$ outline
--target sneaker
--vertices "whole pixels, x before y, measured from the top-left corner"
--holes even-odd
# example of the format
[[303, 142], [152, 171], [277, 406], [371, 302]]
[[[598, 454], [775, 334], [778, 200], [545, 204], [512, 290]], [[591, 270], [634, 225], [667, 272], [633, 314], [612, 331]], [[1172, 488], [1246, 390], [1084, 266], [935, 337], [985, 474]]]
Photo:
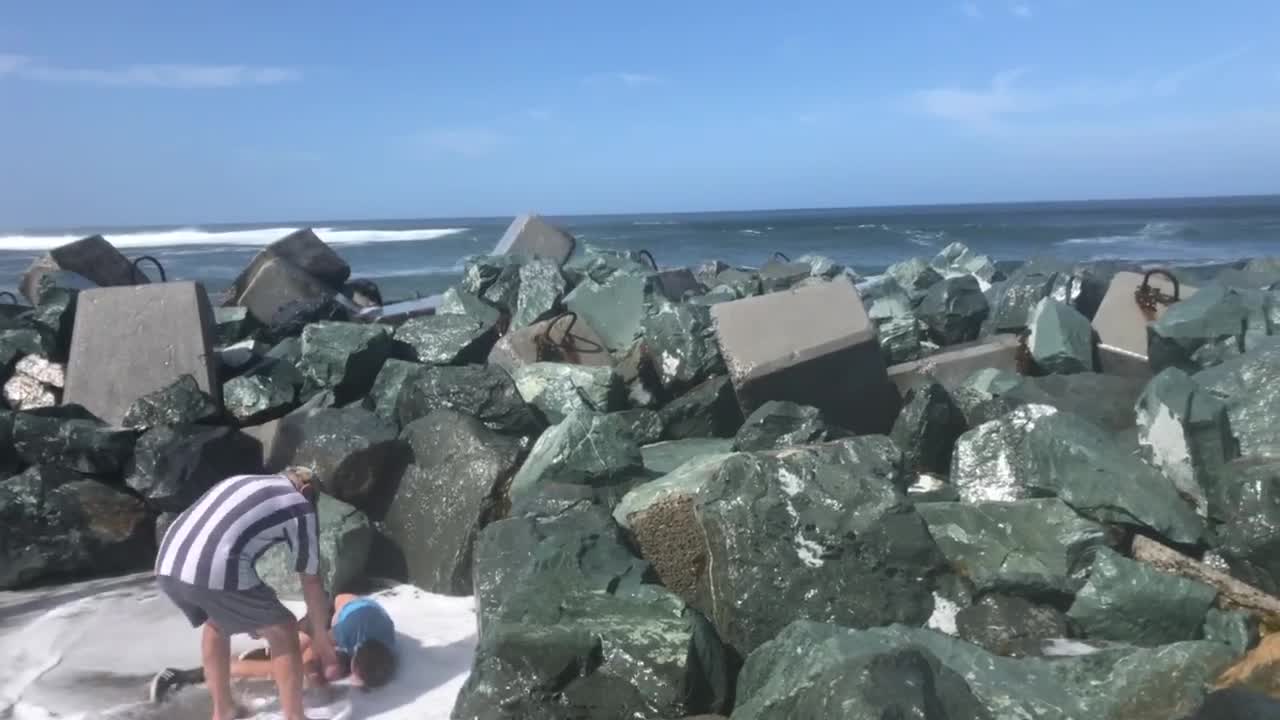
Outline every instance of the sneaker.
[[167, 668], [156, 675], [151, 682], [149, 694], [152, 704], [162, 703], [174, 693], [186, 685], [186, 674], [179, 670], [172, 668]]

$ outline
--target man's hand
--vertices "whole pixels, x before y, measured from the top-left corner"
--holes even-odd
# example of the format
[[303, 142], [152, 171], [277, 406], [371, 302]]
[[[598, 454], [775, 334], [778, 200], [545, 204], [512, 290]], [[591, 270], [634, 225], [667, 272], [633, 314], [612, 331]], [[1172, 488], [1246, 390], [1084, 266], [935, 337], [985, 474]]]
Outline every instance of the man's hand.
[[328, 626], [330, 611], [328, 599], [320, 576], [301, 573], [300, 580], [307, 611], [306, 615], [311, 621], [311, 646], [316, 658], [320, 663], [324, 678], [328, 680], [339, 680], [343, 674], [339, 665]]

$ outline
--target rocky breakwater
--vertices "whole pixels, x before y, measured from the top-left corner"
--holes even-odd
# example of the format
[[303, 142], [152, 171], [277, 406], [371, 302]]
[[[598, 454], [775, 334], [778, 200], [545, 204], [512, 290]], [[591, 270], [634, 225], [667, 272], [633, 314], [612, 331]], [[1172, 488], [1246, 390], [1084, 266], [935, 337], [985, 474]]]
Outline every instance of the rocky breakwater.
[[[1006, 271], [960, 244], [865, 279], [823, 257], [773, 258], [756, 267], [661, 268], [649, 254], [585, 246], [534, 215], [516, 220], [492, 254], [468, 259], [460, 282], [439, 297], [387, 304], [314, 234], [299, 231], [259, 252], [227, 294], [211, 302], [197, 283], [98, 280], [106, 287], [72, 290], [41, 260], [33, 306], [0, 306], [0, 371], [17, 388], [0, 418], [0, 588], [150, 566], [158, 530], [220, 477], [306, 463], [320, 471], [324, 573], [333, 591], [355, 588], [371, 575], [408, 581], [430, 591], [477, 598], [479, 649], [452, 713], [455, 719], [790, 717], [1164, 720], [1197, 717], [1215, 707], [1264, 707], [1270, 655], [1251, 653], [1260, 636], [1279, 625], [1280, 449], [1273, 430], [1280, 416], [1280, 275], [1270, 263], [1244, 264], [1217, 277], [1172, 276], [1195, 294], [1164, 292], [1162, 276], [1038, 259]], [[283, 557], [264, 555], [258, 569], [285, 594], [294, 593]], [[175, 348], [171, 361], [159, 363], [136, 345]], [[1212, 692], [1226, 668], [1241, 688]]]

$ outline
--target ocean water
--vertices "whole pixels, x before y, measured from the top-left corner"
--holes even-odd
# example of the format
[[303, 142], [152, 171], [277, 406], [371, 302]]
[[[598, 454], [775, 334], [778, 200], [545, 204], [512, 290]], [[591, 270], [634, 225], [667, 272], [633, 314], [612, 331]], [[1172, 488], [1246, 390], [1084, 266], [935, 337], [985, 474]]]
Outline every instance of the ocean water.
[[[982, 205], [551, 217], [583, 242], [613, 248], [648, 249], [662, 266], [689, 265], [713, 258], [748, 267], [763, 264], [777, 251], [793, 257], [806, 253], [824, 254], [865, 274], [912, 256], [930, 257], [955, 240], [1001, 262], [1051, 255], [1069, 261], [1114, 260], [1144, 264], [1209, 265], [1280, 253], [1280, 196], [1263, 197]], [[198, 279], [216, 290], [232, 280], [259, 248], [295, 229], [310, 226], [352, 264], [353, 276], [377, 280], [388, 299], [437, 292], [457, 279], [465, 256], [486, 253], [497, 242], [511, 217], [357, 221], [312, 221], [176, 227], [88, 227], [42, 231], [0, 232], [0, 287], [11, 288], [32, 259], [49, 248], [99, 232], [130, 257], [153, 256], [163, 264], [170, 279]]]

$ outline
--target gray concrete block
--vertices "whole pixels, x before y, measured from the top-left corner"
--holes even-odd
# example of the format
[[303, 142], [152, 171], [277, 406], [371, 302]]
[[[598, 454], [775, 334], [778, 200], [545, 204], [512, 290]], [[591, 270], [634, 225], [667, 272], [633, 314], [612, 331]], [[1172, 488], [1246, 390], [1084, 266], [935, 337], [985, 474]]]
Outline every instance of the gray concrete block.
[[1019, 341], [1017, 336], [1012, 334], [1000, 334], [981, 340], [950, 347], [944, 351], [918, 360], [893, 365], [888, 368], [889, 378], [901, 394], [905, 394], [908, 388], [928, 376], [940, 383], [948, 390], [953, 390], [974, 372], [981, 369], [990, 368], [1018, 372]]
[[820, 408], [831, 423], [862, 433], [888, 433], [900, 406], [900, 399], [888, 380], [874, 325], [869, 318], [850, 279], [840, 277], [832, 282], [714, 305], [711, 309], [718, 341], [743, 414], [749, 414], [769, 400], [787, 400]]
[[491, 255], [520, 255], [528, 257], [542, 257], [563, 265], [573, 253], [577, 243], [570, 234], [549, 224], [536, 214], [526, 214], [515, 218], [493, 250]]
[[307, 228], [296, 231], [268, 245], [253, 258], [233, 283], [232, 297], [238, 300], [263, 265], [274, 259], [284, 259], [333, 290], [339, 289], [350, 276], [350, 266], [311, 230]]
[[106, 287], [149, 283], [150, 279], [140, 269], [136, 274], [131, 261], [99, 234], [57, 247], [35, 260], [24, 274], [20, 283], [20, 291], [30, 302], [37, 302], [41, 277], [61, 271], [67, 271], [77, 274], [99, 286]]
[[[1152, 374], [1148, 362], [1148, 325], [1163, 315], [1168, 306], [1160, 305], [1151, 317], [1138, 307], [1133, 294], [1142, 284], [1144, 274], [1132, 272], [1118, 272], [1113, 278], [1091, 324], [1098, 337], [1098, 358], [1102, 373], [1141, 377], [1148, 377]], [[1150, 285], [1167, 294], [1173, 294], [1174, 286], [1168, 279], [1154, 274], [1150, 279]], [[1185, 284], [1179, 286], [1179, 299], [1188, 298], [1196, 292], [1196, 288]]]
[[324, 283], [288, 260], [277, 257], [270, 257], [260, 263], [250, 263], [255, 272], [245, 279], [243, 289], [237, 293], [235, 303], [244, 307], [262, 324], [270, 327], [276, 319], [279, 310], [294, 303], [322, 303], [333, 298], [337, 293]]
[[213, 312], [203, 285], [192, 282], [167, 283], [94, 289], [79, 293], [63, 402], [79, 404], [111, 425], [119, 425], [131, 404], [143, 396], [169, 386], [185, 374], [192, 375], [200, 389], [214, 398], [222, 397], [216, 374], [216, 355], [213, 349]]
[[[593, 367], [611, 366], [613, 361], [603, 341], [585, 320], [561, 315], [509, 332], [497, 341], [488, 357], [488, 364], [499, 366], [510, 373], [521, 367], [541, 361], [565, 363]], [[555, 355], [539, 358], [538, 346], [544, 336]]]

